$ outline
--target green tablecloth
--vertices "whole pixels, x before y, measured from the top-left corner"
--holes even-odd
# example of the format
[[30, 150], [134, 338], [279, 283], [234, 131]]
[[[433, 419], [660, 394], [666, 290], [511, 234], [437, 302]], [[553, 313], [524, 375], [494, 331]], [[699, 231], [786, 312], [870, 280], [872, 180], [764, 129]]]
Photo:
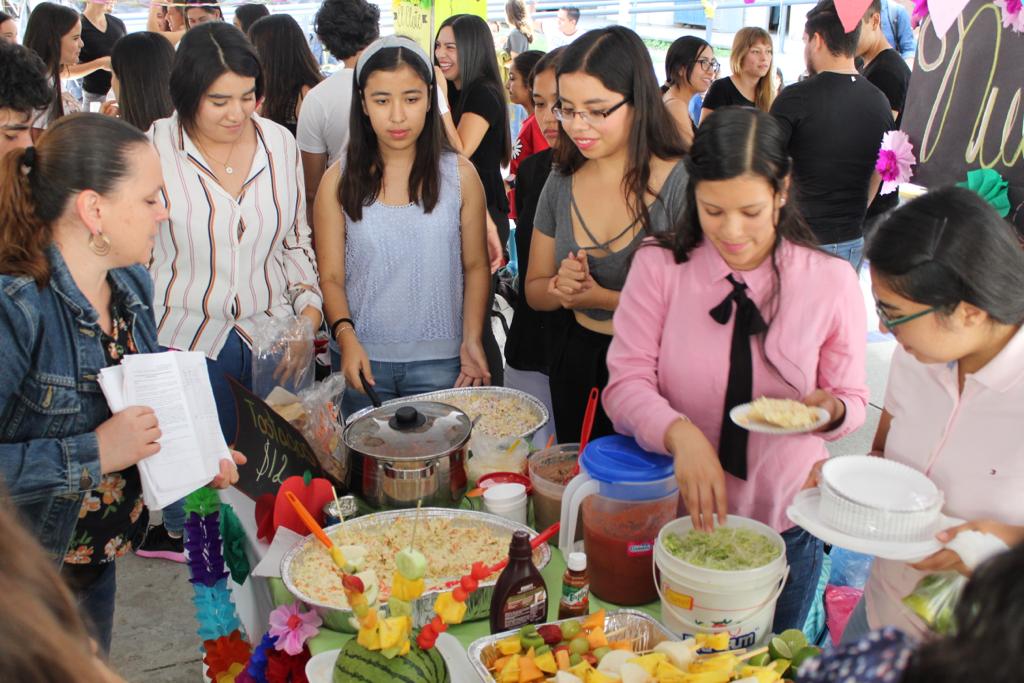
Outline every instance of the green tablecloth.
[[[557, 548], [552, 547], [551, 562], [541, 571], [548, 589], [549, 621], [555, 621], [557, 617], [562, 575], [566, 569], [564, 560]], [[458, 625], [451, 627], [448, 632], [459, 640], [467, 648], [473, 641], [490, 634], [488, 620], [479, 620]], [[309, 648], [313, 655], [329, 650], [341, 648], [353, 635], [322, 629], [318, 636], [308, 641]], [[275, 604], [279, 605], [292, 603], [295, 599], [288, 591], [280, 579], [270, 579]], [[659, 601], [634, 608], [650, 615], [660, 621], [661, 609]], [[612, 611], [620, 608], [600, 600], [592, 595], [590, 603], [592, 612], [604, 608]]]

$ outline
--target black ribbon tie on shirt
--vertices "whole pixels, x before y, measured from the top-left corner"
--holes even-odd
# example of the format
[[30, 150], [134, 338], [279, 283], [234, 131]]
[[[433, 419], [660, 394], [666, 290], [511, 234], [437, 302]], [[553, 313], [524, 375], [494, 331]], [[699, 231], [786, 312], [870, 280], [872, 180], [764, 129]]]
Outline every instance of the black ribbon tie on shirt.
[[747, 296], [745, 283], [737, 282], [731, 273], [727, 277], [734, 290], [719, 304], [709, 311], [711, 317], [719, 324], [725, 325], [729, 322], [735, 301], [736, 312], [731, 344], [729, 372], [719, 446], [719, 456], [724, 470], [736, 477], [747, 480], [747, 448], [749, 432], [734, 423], [729, 417], [730, 411], [735, 407], [752, 401], [753, 368], [752, 364], [751, 337], [766, 330], [767, 326], [754, 302]]

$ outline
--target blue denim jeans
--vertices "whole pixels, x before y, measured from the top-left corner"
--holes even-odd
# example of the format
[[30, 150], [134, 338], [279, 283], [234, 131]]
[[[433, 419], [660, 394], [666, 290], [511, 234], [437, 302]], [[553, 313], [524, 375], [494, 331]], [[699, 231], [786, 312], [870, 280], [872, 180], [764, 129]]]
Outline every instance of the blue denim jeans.
[[773, 632], [778, 633], [791, 628], [803, 628], [816, 595], [824, 557], [824, 543], [798, 526], [781, 533], [786, 545], [787, 562], [790, 568], [786, 584], [777, 603], [773, 626]]
[[831, 244], [826, 244], [820, 245], [821, 249], [840, 258], [848, 261], [855, 269], [859, 274], [863, 259], [864, 237], [853, 240]]
[[[225, 375], [231, 377], [247, 388], [251, 390], [252, 376], [251, 351], [234, 329], [228, 337], [216, 360], [207, 359], [208, 373], [217, 408], [220, 425], [226, 441], [230, 446], [235, 439], [237, 428], [237, 417], [234, 396]], [[163, 526], [174, 535], [182, 534], [186, 517], [182, 499], [163, 508]]]
[[97, 566], [89, 566], [63, 565], [62, 577], [75, 596], [79, 612], [82, 616], [90, 633], [95, 639], [104, 659], [109, 656], [112, 634], [116, 588], [116, 562], [110, 562]]
[[[434, 391], [452, 388], [458, 378], [461, 367], [461, 361], [458, 357], [449, 359], [418, 361], [403, 363], [370, 361], [371, 371], [376, 382], [374, 389], [382, 401]], [[342, 412], [347, 416], [371, 405], [369, 397], [352, 387], [345, 387], [342, 403]]]

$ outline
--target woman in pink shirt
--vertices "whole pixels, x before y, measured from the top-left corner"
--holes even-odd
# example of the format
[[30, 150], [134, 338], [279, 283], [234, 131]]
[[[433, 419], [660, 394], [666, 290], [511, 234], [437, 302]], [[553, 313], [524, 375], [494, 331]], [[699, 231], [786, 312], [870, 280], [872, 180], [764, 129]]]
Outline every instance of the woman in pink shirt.
[[[614, 319], [615, 335], [607, 356], [610, 378], [603, 402], [618, 432], [633, 435], [644, 448], [673, 457], [683, 499], [698, 528], [710, 530], [716, 513], [720, 524], [729, 512], [756, 519], [783, 533], [791, 574], [777, 606], [774, 630], [803, 626], [816, 590], [823, 557], [822, 543], [791, 523], [784, 512], [803, 483], [807, 467], [827, 454], [823, 442], [847, 435], [863, 424], [868, 393], [865, 383], [866, 315], [856, 277], [845, 263], [818, 250], [806, 225], [786, 202], [791, 167], [782, 132], [771, 116], [753, 109], [724, 108], [698, 129], [687, 165], [690, 176], [685, 213], [674, 234], [637, 250]], [[819, 434], [773, 436], [739, 430], [726, 416], [731, 407], [760, 396], [800, 400], [826, 409], [832, 418]]]
[[[933, 191], [894, 212], [871, 237], [867, 250], [881, 330], [893, 332], [900, 346], [893, 355], [882, 417], [873, 443], [873, 453], [900, 462], [926, 473], [945, 495], [945, 515], [970, 520], [993, 520], [996, 534], [1024, 524], [1024, 331], [1024, 255], [1009, 224], [976, 194], [960, 187]], [[900, 603], [927, 573], [966, 569], [954, 551], [944, 550], [914, 566], [876, 558], [863, 599], [848, 624], [843, 641], [855, 639], [868, 629], [894, 625], [915, 638], [926, 634], [925, 626]]]

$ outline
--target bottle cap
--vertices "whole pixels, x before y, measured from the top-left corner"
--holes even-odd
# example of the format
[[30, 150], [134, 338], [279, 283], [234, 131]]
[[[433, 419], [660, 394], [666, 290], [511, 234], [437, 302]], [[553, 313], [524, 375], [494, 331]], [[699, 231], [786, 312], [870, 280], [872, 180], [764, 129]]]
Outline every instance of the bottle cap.
[[571, 571], [578, 572], [586, 570], [587, 566], [587, 557], [585, 553], [581, 552], [573, 552], [568, 555], [567, 568]]

